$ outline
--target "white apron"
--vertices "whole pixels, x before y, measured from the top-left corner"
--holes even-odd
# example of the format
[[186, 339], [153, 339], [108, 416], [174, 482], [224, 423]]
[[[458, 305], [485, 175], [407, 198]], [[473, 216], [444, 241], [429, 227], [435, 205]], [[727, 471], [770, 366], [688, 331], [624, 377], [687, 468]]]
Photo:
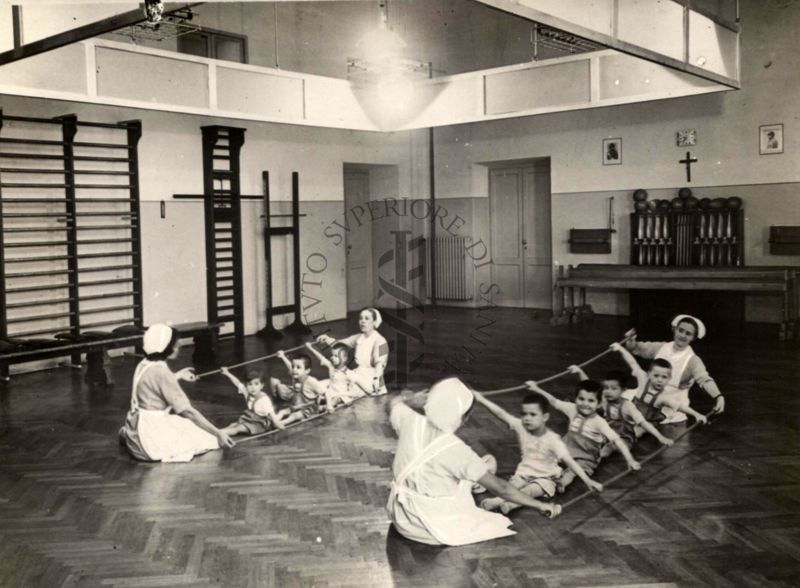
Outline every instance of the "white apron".
[[[663, 393], [663, 399], [684, 404], [689, 404], [689, 390], [693, 383], [692, 379], [684, 389], [680, 387], [681, 380], [690, 360], [695, 355], [690, 345], [678, 353], [674, 350], [674, 343], [664, 343], [654, 357], [668, 360], [672, 367], [671, 377]], [[686, 414], [664, 405], [662, 412], [666, 417], [661, 423], [665, 424], [683, 422], [688, 418]]]
[[354, 378], [364, 389], [372, 391], [371, 394], [384, 394], [388, 392], [382, 376], [377, 387], [374, 380], [378, 373], [376, 368], [372, 366], [373, 352], [375, 344], [380, 345], [381, 341], [386, 344], [385, 339], [378, 333], [374, 331], [370, 336], [364, 336], [363, 334], [356, 339], [354, 353], [355, 362], [357, 367], [353, 372]]
[[421, 494], [405, 485], [406, 480], [437, 455], [460, 442], [453, 434], [445, 434], [435, 439], [425, 447], [421, 446], [425, 424], [422, 419], [415, 424], [415, 436], [418, 441], [416, 455], [393, 482], [387, 508], [388, 513], [399, 533], [408, 538], [422, 543], [458, 546], [514, 535], [515, 531], [508, 529], [513, 521], [502, 515], [485, 511], [475, 505], [471, 493], [472, 481], [461, 480], [456, 491], [452, 496], [432, 497]]
[[171, 413], [169, 407], [163, 410], [148, 410], [139, 407], [137, 397], [137, 387], [145, 371], [157, 363], [144, 360], [137, 366], [132, 385], [131, 408], [128, 421], [135, 426], [141, 451], [152, 461], [173, 462], [189, 462], [195, 455], [219, 448], [219, 443], [216, 437], [201, 429], [190, 420]]

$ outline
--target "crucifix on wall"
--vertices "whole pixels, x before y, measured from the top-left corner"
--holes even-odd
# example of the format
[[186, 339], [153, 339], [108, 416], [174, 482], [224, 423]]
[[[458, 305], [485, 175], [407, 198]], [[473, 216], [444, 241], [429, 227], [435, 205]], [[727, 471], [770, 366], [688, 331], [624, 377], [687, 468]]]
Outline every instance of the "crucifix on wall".
[[686, 158], [682, 160], [679, 160], [679, 163], [686, 165], [687, 182], [691, 182], [691, 164], [696, 162], [699, 160], [696, 158], [691, 158], [691, 154], [688, 150], [686, 153]]

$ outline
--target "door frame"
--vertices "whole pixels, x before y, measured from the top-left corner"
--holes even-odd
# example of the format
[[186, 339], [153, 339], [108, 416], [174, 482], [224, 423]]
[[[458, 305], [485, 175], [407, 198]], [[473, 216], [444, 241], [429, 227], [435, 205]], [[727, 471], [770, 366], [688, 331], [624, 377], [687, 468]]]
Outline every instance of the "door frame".
[[[492, 208], [492, 191], [491, 172], [507, 169], [521, 169], [522, 213], [523, 238], [525, 234], [524, 220], [525, 216], [525, 168], [529, 168], [535, 172], [547, 172], [550, 179], [550, 186], [552, 187], [552, 170], [550, 157], [535, 157], [537, 158], [509, 160], [494, 162], [489, 162], [485, 164], [486, 169], [487, 189], [489, 199], [488, 212], [488, 228], [491, 249], [494, 250], [494, 238]], [[525, 257], [523, 248], [521, 274], [522, 306], [512, 308], [535, 308], [528, 305], [526, 294], [526, 268]], [[551, 233], [549, 244], [550, 252], [551, 287], [552, 285], [552, 253], [553, 249], [552, 228], [552, 188], [549, 194], [551, 215], [549, 221]], [[495, 266], [491, 263], [491, 282], [496, 284], [495, 275]]]

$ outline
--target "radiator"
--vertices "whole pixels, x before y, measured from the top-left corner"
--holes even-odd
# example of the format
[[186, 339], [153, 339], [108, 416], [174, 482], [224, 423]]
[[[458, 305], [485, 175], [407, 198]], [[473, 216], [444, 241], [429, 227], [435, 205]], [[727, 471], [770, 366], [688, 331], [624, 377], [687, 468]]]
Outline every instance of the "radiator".
[[[440, 300], [472, 300], [473, 295], [474, 267], [466, 249], [470, 244], [470, 239], [466, 237], [445, 237], [435, 239], [435, 270], [436, 298]], [[426, 280], [428, 297], [432, 296], [433, 277], [431, 273], [431, 263], [426, 263]], [[426, 243], [430, 249], [430, 240], [426, 240]], [[428, 253], [428, 259], [432, 259]]]

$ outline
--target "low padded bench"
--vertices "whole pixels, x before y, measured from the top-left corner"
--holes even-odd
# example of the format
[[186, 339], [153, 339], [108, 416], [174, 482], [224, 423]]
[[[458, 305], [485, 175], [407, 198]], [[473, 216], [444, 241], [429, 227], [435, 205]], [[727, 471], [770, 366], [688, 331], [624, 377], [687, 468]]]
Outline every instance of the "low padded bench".
[[[8, 366], [15, 364], [67, 356], [71, 356], [74, 363], [79, 364], [81, 355], [86, 354], [87, 371], [85, 378], [88, 383], [96, 385], [107, 385], [113, 383], [106, 368], [108, 360], [108, 350], [126, 347], [136, 347], [141, 353], [141, 348], [144, 328], [131, 325], [127, 325], [110, 332], [90, 331], [76, 335], [69, 333], [58, 334], [54, 339], [21, 340], [13, 339], [0, 340], [0, 369], [3, 379], [8, 380]], [[197, 369], [216, 365], [216, 347], [220, 325], [215, 323], [199, 322], [171, 325], [177, 331], [180, 339], [192, 337], [195, 345], [192, 360]]]
[[553, 323], [578, 321], [582, 315], [591, 314], [591, 308], [586, 302], [586, 290], [657, 290], [732, 291], [747, 293], [773, 293], [782, 295], [782, 319], [779, 335], [782, 340], [793, 338], [798, 306], [796, 282], [798, 268], [764, 266], [744, 267], [665, 267], [595, 264], [581, 264], [575, 267], [569, 266], [566, 271], [561, 266], [554, 286], [556, 290]]

